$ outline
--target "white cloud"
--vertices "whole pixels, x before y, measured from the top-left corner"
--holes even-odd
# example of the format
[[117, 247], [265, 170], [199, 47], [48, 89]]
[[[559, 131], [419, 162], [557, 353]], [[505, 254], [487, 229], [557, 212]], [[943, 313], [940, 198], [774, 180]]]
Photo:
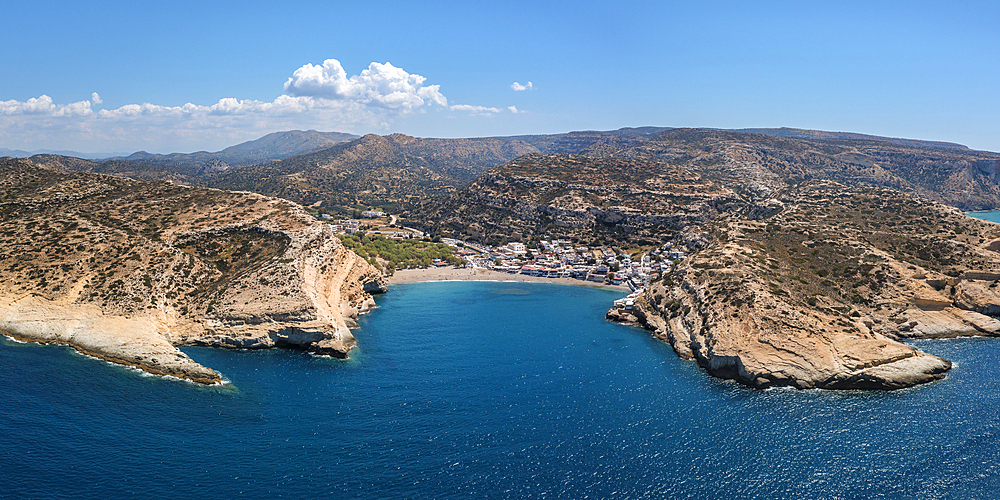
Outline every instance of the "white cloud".
[[112, 109], [93, 109], [104, 102], [95, 91], [88, 100], [58, 105], [47, 94], [24, 101], [0, 101], [0, 147], [20, 149], [74, 149], [87, 152], [102, 151], [145, 150], [163, 152], [203, 149], [215, 150], [278, 130], [303, 129], [337, 130], [346, 132], [389, 129], [395, 119], [413, 113], [436, 108], [468, 113], [473, 116], [486, 116], [501, 112], [500, 108], [469, 105], [449, 105], [438, 85], [427, 85], [424, 76], [409, 73], [388, 63], [372, 63], [357, 75], [348, 76], [337, 59], [328, 59], [321, 65], [306, 64], [297, 69], [284, 85], [285, 93], [272, 101], [244, 100], [229, 97], [209, 105], [189, 103], [173, 106], [150, 103], [128, 104]]
[[419, 75], [409, 73], [388, 63], [382, 64], [373, 62], [358, 75], [348, 77], [340, 62], [335, 59], [327, 59], [322, 66], [307, 64], [297, 69], [284, 85], [285, 92], [291, 96], [324, 98], [332, 100], [351, 101], [393, 109], [409, 111], [427, 104], [447, 105], [447, 99], [440, 93], [438, 85], [424, 86], [425, 78]]
[[515, 91], [520, 91], [531, 90], [533, 89], [533, 85], [531, 81], [529, 81], [524, 85], [521, 84], [515, 81], [515, 82], [511, 84], [511, 88]]
[[519, 110], [513, 105], [512, 105], [507, 108], [511, 113], [516, 114], [522, 113], [526, 113], [528, 111]]
[[21, 102], [14, 100], [4, 101], [0, 101], [0, 115], [16, 116], [21, 115], [33, 115], [58, 117], [71, 116], [84, 116], [92, 114], [91, 105], [90, 101], [83, 101], [62, 105], [54, 104], [50, 96], [42, 95], [37, 98], [31, 98], [26, 101]]
[[271, 102], [225, 98], [212, 105], [185, 104], [180, 106], [166, 106], [149, 103], [129, 104], [113, 109], [92, 110], [90, 100], [60, 106], [45, 95], [25, 101], [0, 101], [0, 146], [15, 149], [72, 149], [86, 152], [144, 150], [163, 152], [204, 150], [216, 150], [278, 130], [303, 129], [333, 130], [350, 132], [357, 129], [386, 129], [398, 112], [356, 103], [308, 97], [279, 96]]
[[449, 107], [452, 110], [459, 111], [463, 111], [470, 112], [475, 115], [487, 115], [495, 113], [499, 113], [501, 110], [495, 107], [489, 107], [469, 105], [453, 105]]

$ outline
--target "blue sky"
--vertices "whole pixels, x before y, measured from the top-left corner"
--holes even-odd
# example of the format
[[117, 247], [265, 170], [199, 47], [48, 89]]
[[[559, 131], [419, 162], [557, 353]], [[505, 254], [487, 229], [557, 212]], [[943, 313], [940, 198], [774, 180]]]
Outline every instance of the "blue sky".
[[[18, 2], [5, 6], [6, 23], [0, 33], [0, 147], [15, 149], [72, 149], [85, 152], [146, 150], [155, 152], [215, 150], [278, 130], [307, 129], [383, 134], [396, 132], [425, 137], [465, 137], [548, 133], [645, 125], [730, 128], [783, 126], [957, 142], [979, 149], [1000, 151], [1000, 29], [1000, 2], [521, 2], [279, 2], [266, 5], [201, 0], [197, 2]], [[514, 91], [514, 82], [531, 88]]]

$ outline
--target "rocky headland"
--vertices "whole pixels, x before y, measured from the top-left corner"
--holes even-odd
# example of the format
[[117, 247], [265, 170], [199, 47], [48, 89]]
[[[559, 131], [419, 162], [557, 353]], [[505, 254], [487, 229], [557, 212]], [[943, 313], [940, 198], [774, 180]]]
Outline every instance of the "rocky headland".
[[608, 319], [639, 324], [670, 344], [681, 357], [694, 360], [714, 376], [733, 379], [753, 387], [784, 386], [833, 389], [896, 389], [942, 379], [952, 363], [902, 343], [905, 339], [1000, 335], [1000, 321], [992, 316], [1000, 312], [1000, 225], [966, 217], [954, 208], [887, 189], [854, 189], [832, 181], [807, 181], [782, 190], [774, 198], [680, 233], [673, 243], [693, 253], [687, 259], [675, 263], [674, 270], [647, 288], [631, 310], [611, 309]]
[[157, 182], [151, 183], [84, 172], [68, 173], [38, 167], [28, 160], [0, 159], [0, 331], [22, 341], [66, 344], [86, 354], [154, 373], [209, 384], [221, 382], [220, 374], [193, 361], [176, 347], [190, 345], [251, 349], [286, 346], [344, 358], [356, 341], [350, 331], [358, 314], [375, 305], [370, 294], [385, 291], [381, 273], [341, 244], [328, 227], [291, 202], [250, 193], [236, 193]]

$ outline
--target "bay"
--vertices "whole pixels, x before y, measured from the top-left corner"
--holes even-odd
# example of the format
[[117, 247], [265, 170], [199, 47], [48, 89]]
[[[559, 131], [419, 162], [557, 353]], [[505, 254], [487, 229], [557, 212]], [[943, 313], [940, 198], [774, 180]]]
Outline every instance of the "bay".
[[994, 222], [1000, 223], [1000, 210], [994, 210], [992, 211], [986, 211], [968, 212], [964, 215], [971, 217], [989, 221]]
[[75, 354], [66, 348], [1, 341], [0, 346], [0, 496], [15, 498], [297, 498], [323, 496], [342, 498], [994, 498], [1000, 486], [1000, 345], [992, 338], [917, 342], [917, 347], [956, 362], [946, 380], [897, 392], [842, 392], [750, 389], [711, 377], [641, 330], [604, 321], [603, 313], [619, 293], [595, 289], [545, 284], [479, 283], [404, 284], [377, 298], [380, 307], [360, 320], [359, 347], [346, 362], [286, 350], [232, 351], [202, 348], [185, 349], [195, 360], [221, 371], [232, 384], [208, 388], [146, 375]]

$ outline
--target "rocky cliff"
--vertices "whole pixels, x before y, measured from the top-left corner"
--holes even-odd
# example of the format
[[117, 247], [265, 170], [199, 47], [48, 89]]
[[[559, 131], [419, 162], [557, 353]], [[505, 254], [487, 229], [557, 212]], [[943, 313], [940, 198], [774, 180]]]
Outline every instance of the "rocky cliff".
[[693, 254], [675, 265], [674, 271], [652, 285], [639, 297], [633, 310], [615, 309], [608, 312], [608, 318], [641, 324], [672, 345], [679, 356], [696, 361], [710, 373], [755, 387], [781, 386], [839, 389], [895, 389], [941, 379], [952, 363], [901, 343], [903, 339], [1000, 335], [1000, 322], [988, 315], [1000, 311], [1000, 253], [1000, 225], [969, 218], [949, 207], [889, 190], [855, 190], [831, 181], [807, 181], [782, 191], [761, 205], [685, 230], [673, 241]]
[[379, 272], [340, 244], [327, 225], [316, 221], [294, 203], [254, 194], [185, 187], [164, 182], [150, 183], [89, 173], [66, 173], [40, 168], [25, 160], [3, 159], [0, 168], [0, 330], [19, 340], [62, 343], [88, 354], [155, 373], [174, 376], [205, 384], [220, 382], [219, 373], [197, 364], [176, 348], [187, 344], [241, 348], [294, 347], [344, 358], [355, 342], [350, 330], [358, 313], [373, 306], [370, 293], [384, 290]]

